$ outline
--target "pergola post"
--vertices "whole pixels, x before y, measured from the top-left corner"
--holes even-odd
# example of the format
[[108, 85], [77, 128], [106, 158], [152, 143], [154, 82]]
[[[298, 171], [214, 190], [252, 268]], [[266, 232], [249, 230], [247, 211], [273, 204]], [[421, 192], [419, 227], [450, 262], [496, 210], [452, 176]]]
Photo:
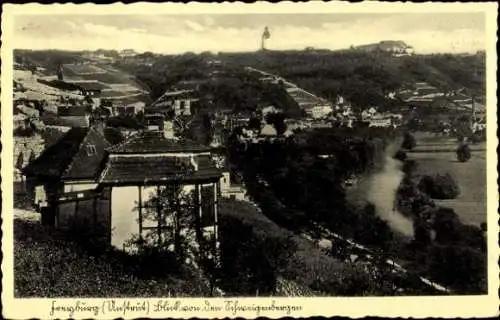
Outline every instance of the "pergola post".
[[217, 183], [214, 183], [214, 233], [214, 241], [213, 248], [214, 252], [213, 253], [215, 266], [217, 267], [219, 266], [220, 258], [219, 246], [218, 225], [218, 216], [219, 198], [219, 194], [220, 182], [215, 182]]
[[196, 235], [197, 240], [198, 244], [200, 247], [201, 250], [202, 248], [203, 241], [202, 226], [202, 222], [201, 220], [202, 216], [201, 199], [200, 184], [196, 182], [195, 186], [194, 195], [195, 204], [194, 208]]

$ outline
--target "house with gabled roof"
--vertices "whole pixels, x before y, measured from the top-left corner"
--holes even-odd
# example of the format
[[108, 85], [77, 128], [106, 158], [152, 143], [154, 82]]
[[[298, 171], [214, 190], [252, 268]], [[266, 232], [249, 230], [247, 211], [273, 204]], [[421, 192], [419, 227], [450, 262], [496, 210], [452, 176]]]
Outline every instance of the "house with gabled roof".
[[[118, 248], [127, 250], [130, 239], [138, 238], [146, 240], [151, 239], [165, 239], [171, 237], [171, 232], [180, 227], [175, 222], [164, 218], [163, 215], [168, 216], [170, 212], [159, 205], [150, 205], [157, 199], [169, 188], [179, 189], [183, 196], [192, 200], [192, 217], [196, 222], [196, 236], [198, 243], [204, 242], [209, 244], [215, 251], [218, 242], [217, 238], [218, 202], [222, 174], [212, 161], [211, 148], [186, 139], [174, 137], [171, 123], [167, 122], [156, 130], [140, 132], [123, 143], [109, 148], [106, 162], [98, 181], [103, 193], [110, 202], [111, 228], [113, 232], [110, 243]], [[180, 226], [185, 231], [188, 226]]]
[[[97, 127], [85, 128], [72, 128], [59, 140], [48, 148], [23, 170], [36, 201], [44, 207], [55, 209], [50, 213], [52, 224], [59, 228], [72, 225], [72, 221], [84, 221], [88, 227], [90, 221], [101, 221], [109, 244], [119, 249], [133, 251], [137, 242], [163, 247], [167, 239], [184, 237], [205, 251], [200, 251], [216, 261], [218, 254], [218, 203], [222, 173], [214, 164], [210, 147], [198, 144], [190, 140], [174, 136], [172, 123], [166, 122], [156, 129], [139, 132], [121, 143], [111, 146]], [[98, 228], [90, 222], [91, 228]]]
[[76, 127], [71, 129], [56, 142], [47, 148], [32, 162], [22, 169], [22, 173], [26, 178], [26, 185], [28, 193], [31, 197], [35, 205], [48, 205], [57, 198], [60, 194], [82, 190], [91, 190], [97, 188], [97, 180], [100, 174], [102, 165], [105, 158], [105, 150], [111, 146], [100, 130], [94, 127]]
[[188, 89], [178, 90], [174, 88], [173, 90], [167, 91], [159, 98], [153, 102], [152, 107], [153, 107], [169, 111], [171, 110], [175, 112], [175, 115], [192, 115], [192, 107], [193, 103], [199, 101], [199, 93], [192, 89]]

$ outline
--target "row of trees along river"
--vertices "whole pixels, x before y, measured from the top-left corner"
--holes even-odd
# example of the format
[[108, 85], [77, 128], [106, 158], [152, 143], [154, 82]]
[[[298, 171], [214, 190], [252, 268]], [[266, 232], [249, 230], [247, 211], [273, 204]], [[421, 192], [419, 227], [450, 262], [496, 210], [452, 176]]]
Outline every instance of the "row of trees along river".
[[[361, 128], [338, 128], [320, 129], [299, 133], [290, 138], [245, 145], [234, 139], [230, 139], [229, 147], [231, 160], [243, 174], [250, 197], [261, 206], [263, 213], [278, 224], [296, 232], [313, 232], [315, 223], [319, 223], [331, 231], [374, 250], [396, 257], [398, 262], [404, 265], [419, 266], [416, 258], [425, 255], [427, 249], [415, 244], [415, 226], [413, 217], [399, 212], [396, 195], [404, 176], [403, 167], [404, 162], [392, 159], [401, 144], [400, 134], [392, 129], [359, 127]], [[444, 256], [435, 256], [435, 263], [426, 261], [425, 268], [417, 268], [426, 275], [430, 275], [432, 280], [439, 283], [443, 276], [442, 271], [452, 268], [455, 263], [461, 263], [460, 258], [452, 254], [447, 261]], [[449, 283], [462, 292], [481, 292], [480, 277], [474, 276], [474, 280], [463, 283]], [[351, 186], [345, 185], [348, 180], [358, 180]], [[468, 260], [477, 261], [475, 256]], [[440, 272], [432, 272], [432, 267]]]

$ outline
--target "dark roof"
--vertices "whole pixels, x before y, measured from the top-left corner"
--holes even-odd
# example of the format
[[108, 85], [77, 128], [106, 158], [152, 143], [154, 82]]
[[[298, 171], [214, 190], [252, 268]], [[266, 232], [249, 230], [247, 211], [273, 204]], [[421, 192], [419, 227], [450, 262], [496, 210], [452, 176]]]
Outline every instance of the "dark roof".
[[213, 166], [209, 155], [202, 155], [197, 157], [198, 166], [200, 169], [203, 168], [209, 168]]
[[57, 108], [57, 114], [59, 117], [70, 116], [85, 116], [89, 114], [88, 109], [84, 106], [60, 106], [58, 107]]
[[99, 91], [106, 88], [110, 88], [109, 87], [97, 81], [82, 82], [78, 82], [74, 81], [75, 82], [70, 82], [74, 85], [81, 89], [89, 91]]
[[103, 132], [106, 139], [111, 145], [115, 145], [124, 141], [124, 138], [120, 130], [116, 128], [111, 127], [107, 127], [105, 128], [104, 128]]
[[[43, 151], [38, 158], [23, 169], [24, 174], [30, 176], [47, 177], [45, 178], [70, 180], [73, 179], [96, 179], [99, 175], [102, 163], [105, 157], [105, 149], [111, 146], [106, 140], [103, 135], [93, 128], [87, 128], [80, 127], [70, 129], [67, 133], [56, 142]], [[89, 147], [93, 149], [94, 152], [89, 152]]]
[[211, 150], [210, 147], [198, 144], [192, 140], [180, 138], [178, 139], [166, 139], [161, 132], [151, 132], [145, 131], [132, 137], [123, 143], [115, 146], [109, 149], [109, 153], [120, 154], [161, 153], [171, 152], [171, 153], [194, 152], [207, 152]]
[[189, 89], [184, 89], [182, 90], [172, 91], [168, 91], [163, 94], [158, 100], [153, 103], [154, 106], [161, 106], [166, 103], [168, 103], [175, 100], [182, 99], [199, 99], [200, 95], [198, 91], [194, 91]]
[[175, 181], [181, 181], [185, 182], [215, 179], [219, 179], [221, 175], [220, 171], [213, 166], [199, 165], [198, 170], [195, 171], [188, 158], [171, 157], [161, 156], [128, 156], [126, 157], [117, 155], [109, 157], [105, 168], [99, 182], [106, 184], [142, 184]]

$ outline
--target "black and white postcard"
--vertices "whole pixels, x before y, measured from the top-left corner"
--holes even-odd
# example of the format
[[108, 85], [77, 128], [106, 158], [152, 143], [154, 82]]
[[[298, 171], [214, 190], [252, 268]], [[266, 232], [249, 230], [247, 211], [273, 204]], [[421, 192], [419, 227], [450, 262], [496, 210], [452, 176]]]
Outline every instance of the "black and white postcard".
[[4, 4], [2, 16], [1, 81], [2, 289], [3, 316], [10, 319], [33, 318], [231, 318], [335, 316], [436, 317], [498, 316], [498, 239], [496, 53], [496, 3], [369, 3], [226, 3], [78, 5]]

